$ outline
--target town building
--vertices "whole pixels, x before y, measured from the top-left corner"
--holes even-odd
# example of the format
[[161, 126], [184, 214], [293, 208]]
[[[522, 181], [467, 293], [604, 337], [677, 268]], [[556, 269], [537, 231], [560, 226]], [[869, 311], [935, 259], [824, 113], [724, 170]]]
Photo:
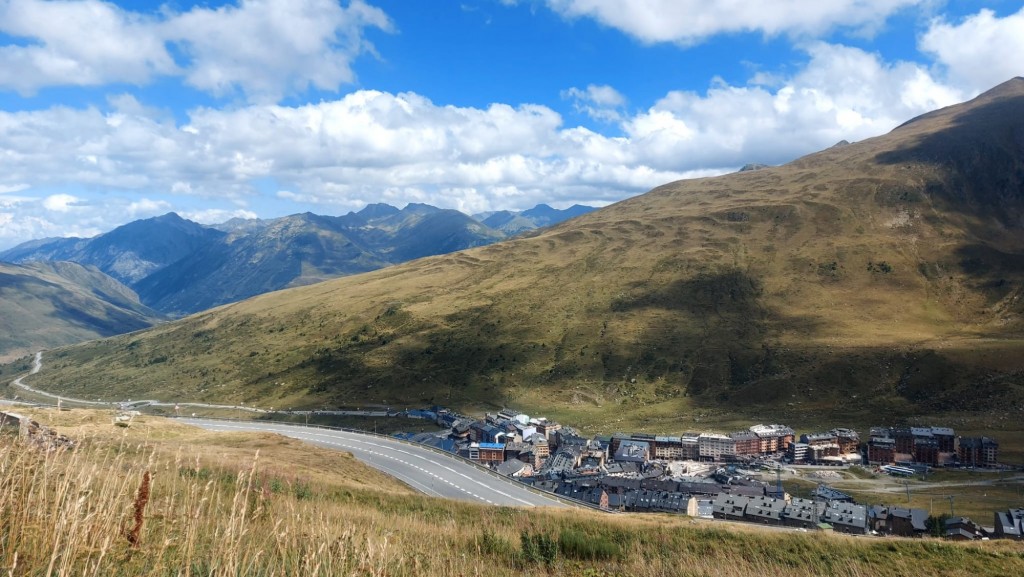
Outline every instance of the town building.
[[754, 433], [750, 431], [743, 431], [739, 432], [731, 433], [728, 436], [735, 442], [735, 455], [740, 456], [754, 456], [760, 454], [760, 438]]
[[747, 503], [749, 498], [741, 496], [735, 496], [727, 494], [720, 494], [713, 500], [713, 510], [712, 515], [714, 519], [733, 520], [743, 520]]
[[656, 443], [654, 450], [654, 456], [659, 459], [674, 460], [683, 460], [683, 449], [681, 437], [675, 436], [657, 436], [655, 439]]
[[821, 521], [832, 526], [834, 531], [852, 534], [866, 534], [868, 531], [866, 507], [844, 502], [833, 502], [826, 505], [821, 517]]
[[960, 541], [964, 541], [979, 540], [988, 538], [988, 532], [968, 518], [964, 517], [953, 517], [945, 520], [944, 525], [944, 537], [949, 540]]
[[915, 438], [914, 443], [913, 459], [917, 463], [927, 464], [933, 466], [938, 466], [940, 463], [940, 442], [932, 436], [925, 438]]
[[808, 445], [804, 443], [795, 442], [790, 444], [787, 450], [787, 457], [790, 462], [798, 464], [806, 462], [808, 450], [809, 449]]
[[987, 437], [982, 437], [978, 438], [960, 438], [958, 456], [962, 465], [978, 467], [992, 467], [998, 465], [998, 452], [999, 446], [998, 442], [991, 438]]
[[848, 454], [857, 453], [859, 448], [860, 440], [858, 433], [850, 429], [844, 428], [835, 428], [829, 432], [836, 437], [836, 442], [840, 447], [840, 454]]
[[894, 439], [890, 437], [878, 437], [872, 436], [868, 442], [867, 451], [868, 462], [871, 464], [884, 465], [892, 464], [896, 462], [896, 444]]
[[769, 425], [760, 424], [749, 427], [750, 431], [757, 435], [761, 442], [760, 453], [764, 455], [774, 454], [785, 451], [790, 443], [794, 442], [795, 438], [795, 432], [790, 428], [786, 426], [777, 424]]
[[872, 529], [880, 533], [906, 537], [919, 537], [925, 535], [928, 529], [927, 522], [929, 515], [927, 510], [922, 509], [880, 506], [870, 507], [869, 517]]
[[732, 460], [735, 455], [735, 441], [729, 437], [725, 435], [714, 433], [702, 433], [698, 438], [698, 447], [700, 460], [718, 461], [727, 460]]
[[682, 459], [687, 460], [698, 461], [700, 457], [699, 446], [699, 433], [684, 433], [680, 438], [682, 450]]
[[478, 456], [477, 460], [482, 464], [486, 465], [493, 464], [497, 465], [503, 463], [505, 459], [505, 445], [502, 443], [479, 443], [478, 448]]
[[838, 437], [831, 432], [825, 432], [823, 433], [818, 433], [802, 434], [799, 441], [811, 447], [837, 445], [838, 447]]
[[650, 457], [650, 447], [648, 443], [644, 441], [624, 440], [620, 442], [614, 457], [614, 461], [625, 462], [631, 462], [642, 463], [648, 461]]
[[819, 518], [817, 512], [820, 505], [812, 500], [797, 498], [793, 498], [785, 509], [782, 518], [782, 524], [786, 526], [808, 529], [815, 529], [819, 522]]
[[1011, 539], [1015, 539], [1019, 540], [1024, 538], [1024, 509], [1020, 508], [1017, 508], [1006, 511], [1000, 511], [995, 513], [995, 519], [993, 537], [998, 538]]
[[744, 520], [754, 523], [769, 525], [782, 525], [784, 512], [787, 504], [784, 500], [772, 498], [765, 496], [749, 498], [744, 513]]
[[952, 428], [940, 427], [932, 427], [932, 432], [933, 438], [939, 443], [939, 453], [956, 453], [958, 444], [958, 440]]

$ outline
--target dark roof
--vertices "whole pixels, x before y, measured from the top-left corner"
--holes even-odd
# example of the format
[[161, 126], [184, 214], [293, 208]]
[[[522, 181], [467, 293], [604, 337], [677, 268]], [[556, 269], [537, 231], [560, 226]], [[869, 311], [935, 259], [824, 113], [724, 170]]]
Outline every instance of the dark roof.
[[923, 532], [927, 530], [927, 525], [928, 511], [923, 509], [912, 509], [893, 507], [888, 510], [889, 517], [896, 517], [905, 519], [909, 519], [914, 530]]
[[516, 459], [512, 459], [502, 463], [497, 467], [496, 471], [500, 474], [507, 476], [511, 476], [523, 470], [528, 465], [525, 463]]

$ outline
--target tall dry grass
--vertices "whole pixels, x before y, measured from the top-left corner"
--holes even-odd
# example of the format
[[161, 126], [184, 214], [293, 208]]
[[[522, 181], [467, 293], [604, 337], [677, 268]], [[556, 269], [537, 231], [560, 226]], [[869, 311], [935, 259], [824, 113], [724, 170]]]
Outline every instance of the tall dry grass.
[[0, 576], [394, 576], [543, 575], [612, 576], [774, 576], [961, 575], [974, 577], [1020, 574], [1024, 567], [1024, 549], [1019, 544], [991, 543], [979, 546], [758, 531], [703, 524], [672, 516], [606, 516], [587, 511], [546, 511], [483, 507], [341, 484], [307, 483], [284, 475], [255, 455], [245, 463], [225, 462], [214, 464], [184, 450], [170, 451], [157, 444], [83, 440], [75, 450], [44, 451], [8, 436], [0, 437]]

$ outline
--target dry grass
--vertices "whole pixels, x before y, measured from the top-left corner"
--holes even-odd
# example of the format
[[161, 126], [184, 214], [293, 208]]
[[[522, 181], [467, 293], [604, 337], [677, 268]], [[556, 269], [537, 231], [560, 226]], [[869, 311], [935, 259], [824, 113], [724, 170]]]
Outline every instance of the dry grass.
[[[977, 577], [1017, 574], [1024, 568], [1024, 546], [1011, 542], [960, 545], [926, 541], [853, 539], [848, 537], [768, 531], [749, 526], [692, 521], [674, 516], [599, 515], [584, 511], [549, 511], [481, 507], [354, 485], [352, 477], [325, 477], [300, 487], [268, 472], [272, 464], [265, 452], [250, 452], [244, 459], [206, 462], [210, 454], [237, 454], [239, 439], [197, 432], [193, 437], [172, 424], [150, 444], [137, 430], [105, 429], [97, 422], [62, 427], [65, 432], [84, 425], [90, 431], [75, 450], [42, 452], [9, 436], [0, 437], [0, 572], [9, 576], [48, 575], [176, 575], [378, 575], [401, 576], [529, 575], [746, 576], [875, 575], [882, 565], [889, 576], [959, 575]], [[524, 534], [531, 541], [548, 539], [555, 546], [549, 558], [530, 556], [522, 546]], [[189, 443], [172, 452], [175, 442], [201, 439], [208, 447], [198, 455]], [[148, 425], [155, 434], [164, 426], [155, 418]], [[148, 475], [148, 498], [140, 504]], [[70, 421], [90, 421], [87, 417], [66, 417]]]

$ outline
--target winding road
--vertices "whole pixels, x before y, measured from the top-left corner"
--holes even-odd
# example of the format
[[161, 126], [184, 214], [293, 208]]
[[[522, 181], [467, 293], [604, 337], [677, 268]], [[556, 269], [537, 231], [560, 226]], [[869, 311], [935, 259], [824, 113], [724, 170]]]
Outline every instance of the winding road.
[[298, 439], [319, 446], [351, 452], [356, 458], [404, 482], [419, 491], [431, 496], [502, 506], [537, 506], [566, 507], [563, 503], [540, 492], [536, 492], [507, 479], [451, 456], [416, 445], [389, 438], [353, 432], [311, 428], [296, 425], [270, 424], [255, 422], [227, 422], [201, 419], [185, 418], [178, 421], [215, 431], [248, 431], [271, 432]]
[[[430, 496], [501, 506], [534, 506], [566, 507], [566, 504], [544, 493], [532, 490], [511, 480], [445, 453], [437, 452], [428, 448], [390, 438], [355, 432], [251, 421], [228, 422], [208, 419], [184, 418], [178, 421], [213, 431], [243, 431], [276, 433], [323, 447], [351, 452], [355, 457], [373, 467], [404, 482], [416, 490]], [[10, 382], [14, 386], [44, 397], [93, 406], [122, 406], [127, 404], [134, 408], [145, 406], [179, 406], [235, 409], [264, 414], [268, 411], [251, 407], [194, 403], [170, 403], [148, 400], [127, 403], [92, 401], [76, 399], [39, 390], [24, 384], [22, 379], [38, 373], [42, 366], [42, 353], [36, 353], [31, 372]], [[319, 414], [327, 413], [376, 415], [378, 411], [313, 411]], [[294, 414], [309, 413], [296, 410]], [[379, 412], [382, 417], [388, 412]]]

